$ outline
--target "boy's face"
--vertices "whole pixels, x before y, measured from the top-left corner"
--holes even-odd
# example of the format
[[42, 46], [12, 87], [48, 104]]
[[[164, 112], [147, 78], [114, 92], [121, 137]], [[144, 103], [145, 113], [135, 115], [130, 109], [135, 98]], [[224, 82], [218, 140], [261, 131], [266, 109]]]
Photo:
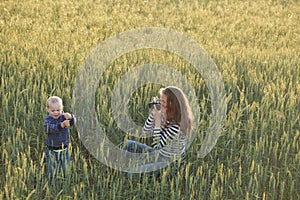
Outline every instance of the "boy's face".
[[49, 103], [48, 107], [46, 107], [46, 109], [49, 114], [52, 118], [57, 119], [61, 116], [63, 107], [61, 104], [57, 103]]

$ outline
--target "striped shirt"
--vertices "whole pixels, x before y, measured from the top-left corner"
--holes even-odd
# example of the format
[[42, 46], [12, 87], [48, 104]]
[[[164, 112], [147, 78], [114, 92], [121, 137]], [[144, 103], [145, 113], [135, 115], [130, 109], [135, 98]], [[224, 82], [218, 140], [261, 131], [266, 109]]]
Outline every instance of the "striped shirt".
[[176, 121], [172, 120], [173, 121], [167, 121], [163, 126], [162, 124], [160, 128], [154, 128], [155, 122], [152, 114], [150, 114], [147, 119], [144, 126], [144, 132], [147, 134], [152, 134], [153, 138], [153, 145], [152, 143], [153, 148], [159, 150], [159, 154], [165, 158], [178, 160], [180, 159], [184, 160], [185, 156], [185, 138], [183, 134], [181, 134], [180, 128], [178, 123]]

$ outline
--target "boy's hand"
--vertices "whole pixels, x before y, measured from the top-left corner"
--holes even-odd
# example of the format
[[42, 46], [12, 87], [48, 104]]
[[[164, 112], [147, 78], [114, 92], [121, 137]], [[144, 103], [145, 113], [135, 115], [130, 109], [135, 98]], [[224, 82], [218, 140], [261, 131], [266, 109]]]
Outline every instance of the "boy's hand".
[[68, 120], [64, 120], [61, 124], [62, 129], [63, 128], [67, 128], [70, 127], [70, 121]]
[[71, 114], [66, 112], [67, 113], [63, 113], [63, 117], [64, 116], [66, 120], [71, 120], [72, 119], [72, 115]]

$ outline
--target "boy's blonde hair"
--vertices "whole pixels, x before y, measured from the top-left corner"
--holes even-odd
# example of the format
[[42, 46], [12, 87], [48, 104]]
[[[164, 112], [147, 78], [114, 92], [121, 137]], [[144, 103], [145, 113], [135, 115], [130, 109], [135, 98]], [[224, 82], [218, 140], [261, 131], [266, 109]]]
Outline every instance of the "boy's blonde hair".
[[61, 105], [63, 105], [63, 102], [61, 98], [57, 96], [52, 96], [50, 97], [49, 97], [46, 103], [46, 107], [49, 108], [49, 104], [51, 103], [52, 104], [56, 104], [57, 103]]

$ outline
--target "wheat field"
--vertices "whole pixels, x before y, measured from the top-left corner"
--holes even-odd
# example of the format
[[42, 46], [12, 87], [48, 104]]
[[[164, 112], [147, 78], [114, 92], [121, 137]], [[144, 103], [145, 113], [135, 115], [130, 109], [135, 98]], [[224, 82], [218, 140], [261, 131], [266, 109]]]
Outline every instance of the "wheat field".
[[[289, 0], [238, 1], [224, 0], [209, 1], [157, 0], [134, 1], [128, 0], [74, 1], [64, 0], [60, 1], [38, 0], [19, 1], [3, 0], [0, 4], [0, 61], [1, 65], [0, 100], [2, 105], [0, 109], [0, 199], [277, 199], [300, 199], [300, 97], [300, 2]], [[181, 171], [175, 174], [166, 172], [159, 180], [151, 177], [130, 181], [122, 172], [108, 167], [100, 162], [90, 154], [80, 140], [76, 127], [70, 130], [72, 143], [70, 149], [71, 158], [70, 175], [51, 188], [48, 184], [47, 174], [44, 164], [45, 154], [43, 122], [46, 115], [45, 102], [50, 95], [60, 95], [64, 101], [65, 111], [72, 112], [74, 86], [77, 73], [85, 59], [96, 46], [107, 39], [125, 31], [132, 30], [141, 27], [167, 28], [177, 31], [196, 41], [209, 53], [216, 64], [223, 78], [226, 94], [227, 111], [221, 135], [211, 152], [203, 158], [197, 157], [209, 121], [210, 109], [210, 98], [201, 76], [192, 69], [188, 63], [174, 55], [158, 50], [143, 50], [128, 53], [115, 60], [105, 72], [97, 90], [96, 101], [97, 116], [111, 141], [118, 144], [128, 136], [116, 127], [108, 105], [114, 83], [130, 69], [146, 63], [157, 62], [170, 65], [183, 74], [195, 90], [201, 110], [195, 138], [187, 152], [187, 161]], [[158, 85], [149, 85], [138, 90], [130, 99], [132, 117], [141, 125], [146, 118], [147, 110], [145, 106], [150, 98], [158, 89]]]

